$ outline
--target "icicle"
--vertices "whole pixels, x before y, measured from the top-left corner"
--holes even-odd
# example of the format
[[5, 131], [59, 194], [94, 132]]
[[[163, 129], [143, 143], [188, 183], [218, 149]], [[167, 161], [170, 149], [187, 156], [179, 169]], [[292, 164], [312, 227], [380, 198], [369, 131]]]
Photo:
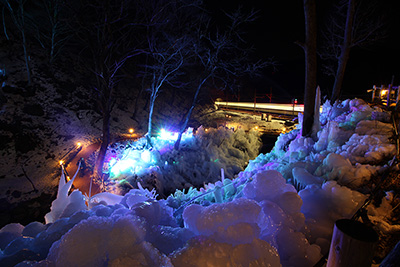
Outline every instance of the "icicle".
[[316, 90], [315, 102], [314, 111], [314, 118], [313, 123], [311, 136], [315, 141], [317, 138], [317, 134], [320, 129], [320, 116], [321, 96], [320, 87], [318, 86]]
[[139, 190], [144, 191], [144, 189], [139, 181], [138, 180], [137, 185]]
[[59, 183], [57, 197], [61, 194], [61, 191], [65, 184], [66, 184], [65, 177], [64, 167], [65, 166], [61, 165], [61, 177]]
[[66, 184], [65, 179], [64, 166], [60, 166], [62, 167], [62, 172], [60, 180], [59, 185], [57, 196], [57, 197], [52, 203], [51, 207], [51, 211], [46, 214], [45, 217], [46, 224], [51, 223], [59, 219], [63, 212], [70, 202], [70, 199], [68, 194], [70, 190], [74, 180], [76, 177], [79, 171], [80, 167], [80, 162], [79, 165], [75, 174], [71, 180], [69, 180]]
[[221, 168], [221, 176], [222, 186], [221, 193], [223, 197], [225, 195], [224, 184], [225, 176], [224, 172], [224, 168]]
[[222, 203], [223, 201], [223, 195], [221, 191], [221, 187], [220, 186], [216, 186], [214, 190], [214, 194], [215, 202], [218, 203]]

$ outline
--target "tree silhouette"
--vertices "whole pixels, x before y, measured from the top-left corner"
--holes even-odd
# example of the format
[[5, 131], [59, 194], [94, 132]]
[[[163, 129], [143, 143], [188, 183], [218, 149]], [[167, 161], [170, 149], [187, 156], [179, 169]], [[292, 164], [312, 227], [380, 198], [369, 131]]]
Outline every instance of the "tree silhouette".
[[211, 83], [215, 88], [219, 87], [226, 88], [233, 87], [234, 79], [245, 75], [256, 76], [262, 68], [275, 64], [271, 61], [252, 61], [250, 56], [252, 50], [245, 42], [243, 36], [243, 26], [256, 20], [256, 12], [252, 10], [246, 14], [239, 9], [234, 12], [225, 14], [230, 22], [224, 30], [219, 27], [215, 29], [210, 29], [211, 21], [206, 17], [202, 15], [193, 30], [191, 49], [190, 54], [192, 54], [190, 65], [195, 69], [191, 71], [197, 73], [194, 78], [191, 84], [194, 89], [193, 99], [182, 123], [178, 137], [175, 143], [175, 149], [179, 149], [181, 139], [182, 135], [186, 128], [194, 108], [197, 103], [200, 92], [207, 83]]
[[321, 58], [325, 60], [324, 68], [327, 74], [335, 77], [331, 98], [331, 102], [335, 101], [340, 97], [347, 64], [350, 57], [350, 52], [353, 47], [365, 47], [385, 37], [385, 32], [384, 27], [385, 23], [381, 16], [377, 14], [378, 7], [376, 2], [361, 0], [345, 0], [335, 5], [335, 11], [331, 16], [326, 27], [322, 33], [324, 40], [324, 44], [320, 52]]
[[[30, 56], [28, 51], [27, 28], [28, 23], [29, 25], [29, 20], [26, 13], [25, 6], [28, 0], [16, 0], [14, 5], [13, 1], [5, 0], [0, 0], [3, 5], [3, 11], [5, 7], [8, 10], [11, 18], [14, 24], [20, 33], [21, 34], [22, 42], [23, 49], [27, 75], [28, 84], [31, 85], [31, 75], [30, 60]], [[4, 18], [4, 12], [3, 14], [3, 25], [6, 37], [8, 38], [6, 31], [5, 19]]]
[[304, 103], [304, 112], [302, 126], [302, 136], [310, 136], [312, 133], [312, 128], [314, 120], [315, 97], [316, 93], [317, 81], [316, 82], [317, 74], [317, 34], [316, 11], [316, 0], [304, 0], [305, 32], [305, 43], [299, 45], [304, 49], [305, 55], [305, 80]]
[[81, 1], [79, 6], [72, 6], [76, 15], [77, 28], [76, 37], [79, 43], [83, 48], [81, 51], [81, 61], [92, 74], [94, 94], [93, 95], [102, 118], [102, 127], [101, 146], [96, 161], [94, 175], [101, 178], [104, 160], [111, 136], [110, 131], [110, 117], [114, 106], [117, 87], [121, 78], [120, 71], [124, 67], [127, 60], [141, 53], [133, 43], [133, 28], [130, 22], [129, 16], [132, 10], [128, 8], [131, 1], [127, 0], [123, 1], [115, 1], [111, 0], [101, 1], [88, 0], [86, 1]]

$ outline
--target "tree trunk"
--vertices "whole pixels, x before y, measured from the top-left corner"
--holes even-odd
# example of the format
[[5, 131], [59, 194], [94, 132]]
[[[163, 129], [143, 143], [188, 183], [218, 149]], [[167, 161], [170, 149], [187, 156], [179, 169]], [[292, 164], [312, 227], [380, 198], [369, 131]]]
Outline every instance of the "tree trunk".
[[312, 129], [313, 124], [315, 100], [317, 68], [317, 53], [316, 55], [317, 45], [316, 39], [317, 35], [316, 14], [316, 0], [304, 0], [305, 29], [306, 35], [306, 39], [305, 43], [303, 47], [305, 52], [305, 82], [304, 105], [304, 114], [302, 128], [302, 136], [310, 136]]
[[27, 73], [28, 85], [32, 84], [31, 83], [31, 72], [29, 62], [30, 60], [27, 49], [27, 43], [25, 33], [25, 24], [24, 15], [25, 17], [23, 3], [20, 3], [20, 9], [21, 15], [20, 13], [21, 19], [21, 30], [23, 45], [24, 54], [26, 66]]
[[31, 83], [31, 72], [29, 62], [29, 56], [27, 51], [27, 47], [25, 34], [24, 31], [22, 31], [23, 45], [24, 54], [26, 66], [27, 73], [28, 85], [32, 84]]
[[54, 52], [56, 43], [55, 42], [55, 38], [56, 30], [54, 25], [52, 28], [51, 40], [50, 57], [49, 61], [51, 65], [53, 64], [54, 60]]
[[101, 142], [102, 141], [98, 155], [96, 161], [95, 176], [102, 178], [103, 172], [103, 166], [107, 150], [110, 140], [110, 113], [109, 111], [105, 111], [103, 115], [103, 126], [102, 133], [103, 133]]
[[355, 9], [355, 4], [356, 0], [349, 0], [348, 3], [346, 22], [345, 30], [345, 34], [343, 43], [341, 46], [341, 53], [339, 58], [337, 70], [336, 72], [334, 84], [332, 92], [331, 103], [334, 103], [340, 96], [346, 67], [349, 57], [351, 46], [354, 17]]
[[[174, 148], [177, 150], [179, 150], [179, 148], [181, 140], [183, 133], [185, 130], [187, 126], [189, 120], [191, 116], [191, 114], [194, 108], [194, 107], [193, 103], [189, 110], [187, 114], [184, 122], [182, 126], [177, 139], [174, 145]], [[197, 99], [197, 96], [196, 97]]]
[[147, 140], [147, 144], [148, 146], [152, 146], [151, 140], [152, 128], [152, 119], [154, 107], [158, 89], [156, 92], [154, 88], [151, 94], [149, 106], [149, 112], [148, 125]]
[[3, 29], [6, 39], [9, 41], [10, 40], [8, 35], [7, 32], [6, 26], [4, 13], [5, 9], [5, 6], [3, 6], [2, 11], [3, 28]]
[[192, 104], [187, 114], [186, 113], [186, 117], [182, 126], [180, 132], [176, 141], [174, 145], [175, 150], [179, 150], [180, 143], [182, 136], [182, 135], [186, 128], [190, 118], [193, 110], [196, 104], [199, 93], [203, 85], [208, 78], [208, 77], [205, 79], [203, 79], [197, 88], [197, 89], [193, 98]]

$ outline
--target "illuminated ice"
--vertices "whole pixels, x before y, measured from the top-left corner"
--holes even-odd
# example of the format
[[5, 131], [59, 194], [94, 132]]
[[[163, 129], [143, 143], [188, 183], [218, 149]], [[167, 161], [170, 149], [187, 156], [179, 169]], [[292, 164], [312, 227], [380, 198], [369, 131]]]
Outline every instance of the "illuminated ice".
[[[134, 266], [138, 265], [163, 266], [189, 266], [193, 264], [215, 266], [307, 266], [313, 266], [328, 250], [335, 219], [350, 217], [365, 200], [367, 196], [348, 188], [352, 185], [360, 185], [373, 174], [378, 175], [382, 159], [390, 157], [393, 153], [390, 138], [393, 129], [389, 124], [368, 120], [374, 118], [373, 114], [380, 111], [373, 110], [360, 100], [346, 100], [333, 105], [324, 104], [324, 109], [321, 115], [321, 129], [315, 142], [311, 139], [301, 137], [299, 129], [280, 136], [273, 151], [250, 162], [249, 167], [236, 178], [230, 175], [232, 167], [221, 174], [222, 181], [206, 184], [201, 190], [193, 189], [178, 192], [166, 200], [156, 200], [156, 192], [141, 188], [132, 190], [123, 197], [99, 193], [97, 205], [91, 205], [89, 210], [79, 210], [81, 196], [78, 192], [68, 195], [69, 188], [64, 179], [60, 183], [58, 199], [53, 204], [51, 224], [12, 225], [0, 230], [1, 260], [10, 256], [3, 253], [22, 253], [31, 250], [42, 258], [41, 262], [25, 262], [26, 266], [40, 265], [81, 266]], [[235, 132], [211, 128], [207, 133], [200, 127], [198, 140], [211, 146], [206, 155], [200, 153], [200, 146], [189, 158], [179, 158], [177, 153], [170, 158], [161, 158], [165, 144], [172, 146], [168, 138], [177, 136], [171, 133], [165, 135], [162, 144], [151, 151], [140, 149], [131, 150], [119, 158], [109, 160], [108, 164], [117, 171], [135, 171], [138, 166], [153, 170], [152, 161], [160, 158], [158, 167], [170, 170], [174, 177], [167, 182], [182, 184], [176, 177], [180, 172], [191, 178], [203, 179], [200, 174], [202, 169], [211, 170], [209, 163], [223, 162], [228, 158], [245, 158], [232, 144], [239, 143], [247, 148], [255, 147], [257, 136], [246, 139], [239, 130]], [[393, 233], [400, 230], [400, 226], [390, 225], [383, 220], [393, 209], [390, 204], [393, 197], [390, 193], [382, 200], [381, 207], [368, 207], [368, 216], [384, 233]], [[305, 188], [298, 193], [287, 181], [293, 178], [302, 182]], [[386, 116], [379, 113], [374, 117], [387, 120]], [[371, 161], [379, 162], [377, 166], [363, 164]], [[221, 173], [221, 166], [216, 166], [217, 176]], [[211, 160], [206, 162], [208, 156]]]
[[[162, 140], [169, 141], [176, 141], [178, 137], [179, 133], [177, 132], [172, 132], [162, 128], [160, 131], [158, 138]], [[193, 128], [191, 128], [189, 127], [182, 135], [182, 141], [185, 141], [190, 138], [193, 137]]]
[[151, 156], [151, 152], [148, 150], [144, 150], [141, 154], [141, 159], [146, 163], [150, 163], [152, 159]]
[[134, 170], [135, 165], [135, 161], [133, 159], [129, 158], [125, 159], [123, 159], [119, 161], [118, 161], [111, 167], [111, 171], [114, 176], [116, 176], [120, 174], [121, 173]]

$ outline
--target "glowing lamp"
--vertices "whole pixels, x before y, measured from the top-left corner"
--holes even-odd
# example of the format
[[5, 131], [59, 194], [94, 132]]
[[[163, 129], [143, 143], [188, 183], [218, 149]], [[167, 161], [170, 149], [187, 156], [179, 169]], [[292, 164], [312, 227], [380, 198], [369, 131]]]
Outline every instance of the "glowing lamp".
[[141, 158], [144, 162], [149, 163], [151, 160], [151, 152], [148, 150], [144, 150], [141, 154]]
[[81, 142], [77, 142], [77, 144], [76, 144], [78, 148], [81, 147], [82, 143], [81, 145]]
[[257, 130], [258, 130], [258, 126], [255, 126], [254, 129]]
[[130, 134], [133, 134], [134, 130], [133, 128], [130, 128], [129, 131]]
[[165, 140], [172, 140], [176, 139], [174, 137], [174, 133], [168, 131], [164, 129], [161, 129], [160, 134], [160, 139]]
[[64, 163], [63, 159], [62, 161], [61, 159], [59, 162], [60, 165], [63, 165]]
[[112, 166], [116, 164], [117, 162], [118, 161], [114, 158], [111, 158], [109, 162], [109, 165]]
[[129, 159], [124, 159], [117, 162], [112, 166], [110, 170], [113, 175], [114, 176], [118, 176], [120, 173], [127, 172], [130, 170], [134, 170], [135, 166], [135, 162], [133, 159], [127, 158]]

